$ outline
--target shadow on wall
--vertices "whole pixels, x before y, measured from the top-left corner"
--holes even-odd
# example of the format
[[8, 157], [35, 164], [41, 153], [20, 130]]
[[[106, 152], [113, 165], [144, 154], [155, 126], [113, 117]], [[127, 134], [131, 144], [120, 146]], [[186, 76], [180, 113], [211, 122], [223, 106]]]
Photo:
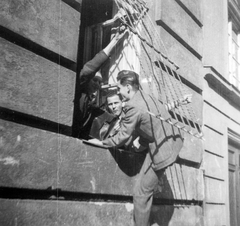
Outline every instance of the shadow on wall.
[[[155, 189], [154, 194], [154, 204], [152, 207], [150, 219], [151, 225], [168, 226], [172, 218], [174, 211], [174, 204], [173, 206], [174, 200], [174, 186], [183, 187], [177, 184], [171, 186], [168, 180], [169, 180], [167, 176], [172, 169], [168, 169], [167, 171], [159, 181]], [[135, 176], [139, 173], [147, 153], [135, 153], [127, 151], [120, 149], [109, 149], [109, 150], [119, 167], [126, 175], [131, 177]], [[185, 193], [184, 189], [181, 193]]]
[[[168, 226], [173, 219], [174, 212], [176, 208], [174, 204], [180, 204], [189, 200], [191, 195], [187, 194], [188, 180], [185, 175], [181, 165], [174, 163], [166, 169], [164, 174], [162, 178], [160, 178], [154, 192], [154, 199], [150, 219], [151, 225]], [[145, 158], [145, 153], [136, 153], [129, 151], [125, 151], [121, 149], [111, 149], [109, 150], [121, 171], [130, 177], [137, 176], [141, 168]], [[184, 222], [184, 219], [180, 220]]]
[[[170, 166], [166, 168], [165, 172], [162, 178], [159, 180], [154, 192], [154, 198], [153, 205], [150, 218], [152, 224], [157, 223], [156, 225], [162, 226], [166, 226], [170, 225], [170, 220], [174, 225], [173, 221], [177, 223], [176, 225], [185, 225], [191, 219], [185, 219], [185, 217], [180, 214], [183, 209], [179, 208], [179, 206], [183, 207], [186, 206], [193, 205], [195, 199], [196, 202], [195, 192], [192, 191], [197, 188], [191, 180], [191, 175], [186, 175], [186, 171], [185, 171], [183, 166], [179, 164], [175, 163]], [[184, 210], [185, 213], [191, 210], [188, 208]], [[199, 202], [197, 205], [201, 205]]]
[[154, 196], [153, 205], [151, 211], [150, 220], [151, 224], [150, 225], [168, 226], [170, 221], [171, 221], [174, 211], [174, 206], [173, 204], [174, 196], [171, 185], [169, 184], [168, 179], [165, 172], [162, 178], [160, 179], [159, 180], [154, 192]]
[[[171, 222], [175, 221], [176, 216], [174, 217], [177, 213], [174, 214], [176, 208], [174, 204], [180, 204], [189, 200], [190, 196], [187, 192], [188, 182], [189, 182], [185, 175], [181, 165], [174, 163], [166, 169], [164, 175], [159, 180], [154, 192], [154, 199], [150, 219], [151, 225], [158, 226], [168, 226]], [[145, 153], [137, 153], [130, 150], [119, 149], [115, 148], [110, 148], [112, 149], [107, 149], [106, 153], [110, 154], [113, 158], [108, 158], [107, 166], [108, 166], [117, 164], [117, 168], [128, 177], [118, 177], [122, 174], [114, 174], [115, 180], [114, 186], [118, 187], [116, 189], [119, 193], [119, 187], [121, 183], [123, 183], [121, 190], [121, 192], [125, 190], [128, 194], [132, 192], [132, 182], [134, 183], [135, 178], [139, 172], [146, 157]], [[108, 181], [112, 180], [111, 167], [104, 172], [104, 176], [100, 181], [104, 180], [104, 177]], [[95, 158], [97, 152], [93, 151]], [[103, 185], [98, 184], [99, 189]], [[185, 222], [185, 219], [181, 219], [181, 221]], [[102, 158], [102, 154], [98, 157]], [[107, 185], [104, 183], [103, 187]], [[120, 182], [121, 179], [125, 180]], [[103, 158], [105, 159], [107, 155]]]
[[172, 205], [160, 206], [162, 205], [154, 205], [152, 208], [151, 212], [150, 221], [150, 225], [159, 226], [169, 226], [169, 222], [171, 221], [173, 214], [174, 210], [174, 206]]

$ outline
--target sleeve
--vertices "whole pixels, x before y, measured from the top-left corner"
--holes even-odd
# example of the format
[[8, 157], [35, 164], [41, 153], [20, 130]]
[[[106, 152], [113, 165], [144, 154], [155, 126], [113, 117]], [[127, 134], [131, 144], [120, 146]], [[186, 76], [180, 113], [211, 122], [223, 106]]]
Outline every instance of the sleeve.
[[136, 127], [139, 121], [140, 113], [135, 107], [129, 107], [123, 111], [125, 111], [125, 117], [122, 119], [120, 131], [112, 137], [109, 138], [102, 141], [104, 145], [108, 146], [109, 147], [119, 147], [125, 144], [129, 139], [135, 130]]
[[145, 138], [141, 137], [139, 139], [139, 143], [141, 146], [148, 147], [149, 143], [149, 140]]
[[104, 63], [108, 60], [108, 56], [103, 52], [105, 51], [101, 51], [95, 55], [94, 58], [86, 63], [81, 71], [79, 77], [80, 75], [80, 85], [84, 85], [90, 81], [94, 76], [97, 71], [101, 68]]

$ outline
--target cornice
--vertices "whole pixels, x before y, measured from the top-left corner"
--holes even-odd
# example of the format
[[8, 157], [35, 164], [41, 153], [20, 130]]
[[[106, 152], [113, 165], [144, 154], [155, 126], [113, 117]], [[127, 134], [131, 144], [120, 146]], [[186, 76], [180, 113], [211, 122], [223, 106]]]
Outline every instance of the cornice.
[[204, 77], [207, 81], [210, 87], [212, 88], [218, 93], [225, 98], [228, 102], [233, 104], [234, 105], [239, 109], [240, 109], [240, 91], [235, 88], [232, 84], [230, 84], [228, 80], [227, 80], [212, 67], [210, 66], [206, 66], [204, 67], [210, 69], [208, 73], [206, 73], [205, 77]]
[[228, 129], [228, 131], [229, 143], [239, 148], [240, 146], [240, 134], [236, 133], [237, 132], [230, 130], [232, 129]]

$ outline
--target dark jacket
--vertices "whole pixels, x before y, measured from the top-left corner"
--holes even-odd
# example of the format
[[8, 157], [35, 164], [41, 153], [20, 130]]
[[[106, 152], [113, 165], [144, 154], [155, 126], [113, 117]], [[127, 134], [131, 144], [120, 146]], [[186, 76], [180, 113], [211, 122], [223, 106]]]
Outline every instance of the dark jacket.
[[103, 144], [107, 145], [108, 147], [121, 146], [130, 138], [133, 133], [135, 133], [135, 135], [140, 137], [139, 141], [141, 145], [148, 147], [149, 146], [150, 155], [152, 159], [152, 166], [154, 170], [158, 170], [164, 168], [169, 165], [173, 163], [176, 159], [183, 145], [183, 138], [178, 129], [165, 122], [158, 119], [150, 115], [147, 111], [149, 111], [155, 114], [160, 114], [164, 118], [170, 118], [170, 115], [163, 104], [150, 96], [140, 91], [138, 91], [133, 97], [132, 99], [127, 102], [123, 110], [124, 110], [125, 116], [122, 120], [121, 126], [121, 130], [114, 136], [104, 140]]
[[105, 51], [101, 51], [95, 55], [94, 58], [86, 63], [83, 68], [80, 72], [79, 77], [80, 86], [79, 107], [80, 112], [79, 119], [79, 134], [78, 136], [85, 139], [89, 138], [88, 134], [89, 134], [91, 126], [93, 119], [99, 115], [103, 114], [102, 110], [91, 105], [91, 98], [88, 93], [88, 85], [90, 81], [95, 75], [98, 70], [102, 67], [104, 63], [108, 60], [108, 56], [103, 52]]
[[108, 59], [108, 56], [103, 52], [105, 51], [101, 51], [95, 55], [94, 58], [89, 61], [85, 64], [80, 72], [79, 76], [80, 86], [80, 92], [83, 93], [87, 94], [88, 88], [88, 84], [93, 77], [94, 77], [96, 73], [103, 65]]

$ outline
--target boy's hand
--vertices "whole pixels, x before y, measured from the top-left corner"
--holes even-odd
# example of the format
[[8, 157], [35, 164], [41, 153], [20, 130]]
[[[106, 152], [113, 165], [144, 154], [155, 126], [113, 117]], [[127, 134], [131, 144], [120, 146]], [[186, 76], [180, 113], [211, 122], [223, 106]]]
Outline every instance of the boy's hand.
[[125, 36], [125, 34], [129, 33], [129, 31], [127, 27], [128, 26], [122, 25], [118, 26], [120, 27], [116, 27], [112, 28], [111, 32], [112, 31], [113, 38], [111, 38], [116, 40], [116, 42], [117, 42]]
[[91, 143], [94, 144], [99, 145], [103, 145], [102, 141], [99, 140], [94, 138], [95, 139], [91, 139], [87, 141]]

